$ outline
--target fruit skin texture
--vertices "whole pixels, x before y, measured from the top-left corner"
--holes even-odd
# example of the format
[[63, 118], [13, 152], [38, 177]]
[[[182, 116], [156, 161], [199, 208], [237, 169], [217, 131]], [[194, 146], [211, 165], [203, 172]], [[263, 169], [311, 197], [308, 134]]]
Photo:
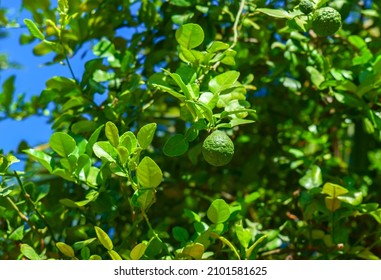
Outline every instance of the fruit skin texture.
[[312, 28], [318, 36], [330, 36], [337, 32], [340, 29], [341, 25], [341, 17], [340, 13], [336, 10], [330, 7], [325, 7], [315, 10], [315, 11], [312, 16]]
[[314, 5], [311, 1], [307, 0], [302, 0], [299, 5], [299, 7], [300, 11], [307, 15], [311, 13], [314, 9]]
[[231, 139], [223, 132], [218, 130], [213, 132], [204, 140], [202, 147], [202, 153], [205, 160], [210, 164], [214, 166], [224, 166], [230, 162], [234, 154], [234, 145]]

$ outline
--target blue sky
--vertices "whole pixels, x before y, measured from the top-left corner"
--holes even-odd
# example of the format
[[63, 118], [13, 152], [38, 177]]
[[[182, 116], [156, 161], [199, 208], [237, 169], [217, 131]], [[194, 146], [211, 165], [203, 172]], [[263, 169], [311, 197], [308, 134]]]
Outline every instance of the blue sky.
[[[48, 56], [38, 57], [33, 55], [32, 49], [38, 42], [28, 45], [21, 46], [19, 43], [19, 38], [22, 33], [28, 32], [26, 28], [7, 28], [8, 37], [0, 40], [0, 53], [7, 53], [10, 62], [21, 64], [21, 69], [8, 69], [0, 72], [0, 86], [10, 75], [15, 75], [16, 79], [15, 84], [16, 88], [15, 95], [24, 94], [29, 98], [34, 95], [39, 95], [41, 91], [45, 88], [45, 81], [54, 76], [63, 76], [70, 77], [69, 69], [65, 66], [58, 64], [50, 66], [43, 66], [44, 63], [51, 61], [52, 57]], [[26, 140], [30, 146], [34, 146], [48, 142], [52, 132], [46, 118], [42, 117], [31, 117], [22, 121], [8, 120], [0, 122], [0, 151], [2, 148], [5, 154], [11, 151], [16, 151], [17, 147], [21, 140]], [[23, 24], [23, 18], [30, 18], [30, 13], [24, 10], [20, 12], [20, 8], [22, 0], [0, 0], [0, 6], [8, 9], [8, 17], [12, 19], [17, 19], [18, 24]], [[78, 78], [82, 75], [84, 64], [88, 57], [81, 59], [81, 52], [75, 57], [71, 58], [71, 62], [74, 72]]]

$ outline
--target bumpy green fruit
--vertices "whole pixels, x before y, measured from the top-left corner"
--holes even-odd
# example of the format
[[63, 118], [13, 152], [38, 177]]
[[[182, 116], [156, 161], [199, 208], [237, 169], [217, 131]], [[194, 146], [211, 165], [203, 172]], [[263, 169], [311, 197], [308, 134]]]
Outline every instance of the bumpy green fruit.
[[336, 10], [330, 7], [326, 7], [315, 10], [315, 11], [312, 16], [312, 28], [318, 36], [330, 36], [337, 32], [340, 28], [342, 23], [341, 21], [341, 17], [340, 13]]
[[204, 140], [202, 148], [202, 153], [205, 160], [210, 164], [214, 166], [222, 166], [228, 164], [231, 160], [234, 154], [234, 145], [230, 138], [223, 132], [217, 130], [211, 134]]
[[313, 3], [309, 0], [302, 0], [299, 5], [299, 7], [300, 11], [307, 15], [311, 13], [314, 9], [314, 3]]

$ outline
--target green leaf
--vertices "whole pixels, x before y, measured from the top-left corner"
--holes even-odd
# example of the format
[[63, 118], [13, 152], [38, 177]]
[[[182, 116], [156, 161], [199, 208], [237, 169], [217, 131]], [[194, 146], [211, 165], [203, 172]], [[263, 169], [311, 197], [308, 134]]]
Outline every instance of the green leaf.
[[246, 259], [250, 259], [252, 254], [252, 252], [256, 250], [260, 244], [266, 240], [268, 236], [266, 235], [264, 235], [262, 236], [255, 241], [246, 251]]
[[194, 97], [189, 88], [184, 82], [179, 74], [175, 73], [171, 73], [170, 71], [164, 70], [163, 71], [171, 77], [176, 83], [180, 88], [184, 95], [186, 99], [193, 99]]
[[319, 187], [323, 182], [322, 180], [321, 169], [317, 166], [315, 165], [306, 172], [306, 173], [299, 181], [300, 185], [307, 189], [311, 189]]
[[343, 202], [347, 203], [353, 206], [356, 206], [361, 204], [363, 199], [363, 195], [362, 192], [356, 192], [349, 195], [342, 196], [338, 196], [338, 199]]
[[93, 146], [93, 151], [96, 156], [102, 160], [104, 160], [110, 162], [116, 162], [116, 160], [118, 156], [117, 152], [110, 142], [106, 141], [98, 141], [100, 142], [96, 142]]
[[105, 134], [110, 143], [115, 147], [118, 147], [119, 143], [119, 133], [118, 129], [115, 124], [109, 121], [106, 123], [105, 130]]
[[214, 41], [207, 47], [207, 51], [210, 53], [215, 53], [221, 51], [223, 51], [229, 48], [230, 47], [229, 44], [219, 41]]
[[172, 234], [175, 240], [181, 242], [187, 242], [189, 239], [189, 235], [188, 231], [184, 228], [183, 227], [175, 226], [172, 230]]
[[143, 257], [147, 248], [147, 246], [146, 242], [143, 242], [138, 244], [131, 250], [130, 254], [130, 258], [133, 260], [138, 260], [142, 257]]
[[113, 248], [113, 244], [111, 240], [107, 234], [107, 233], [103, 231], [100, 227], [95, 226], [94, 228], [96, 232], [97, 237], [101, 244], [109, 251], [111, 251]]
[[210, 80], [208, 85], [211, 92], [215, 94], [219, 93], [233, 86], [237, 81], [240, 75], [239, 71], [235, 71], [231, 70], [233, 71], [228, 71], [221, 74], [217, 76]]
[[69, 135], [65, 133], [61, 132], [55, 132], [51, 137], [49, 142], [50, 146], [56, 153], [62, 157], [67, 157], [74, 151], [76, 147], [76, 143], [74, 139]]
[[109, 250], [108, 253], [110, 256], [112, 260], [122, 260], [121, 256], [115, 251], [113, 250]]
[[129, 154], [131, 154], [136, 150], [137, 146], [137, 140], [135, 135], [130, 131], [128, 131], [121, 135], [119, 141], [120, 141], [120, 145], [128, 149]]
[[338, 198], [334, 197], [325, 197], [325, 204], [328, 210], [332, 212], [333, 212], [340, 208], [341, 206], [341, 202]]
[[22, 244], [20, 248], [22, 254], [27, 258], [31, 260], [42, 260], [42, 259], [35, 251], [32, 247], [27, 244]]
[[287, 11], [278, 9], [277, 9], [259, 8], [255, 10], [266, 14], [273, 17], [278, 18], [284, 18], [291, 19], [292, 17]]
[[144, 125], [139, 131], [137, 135], [137, 139], [139, 144], [141, 148], [146, 149], [151, 143], [155, 134], [156, 128], [157, 128], [157, 124], [155, 123], [149, 123], [151, 124]]
[[326, 194], [333, 198], [337, 198], [337, 197], [345, 194], [349, 191], [345, 188], [339, 185], [331, 183], [325, 183], [323, 187], [322, 192], [324, 194]]
[[21, 241], [24, 237], [24, 225], [22, 225], [17, 228], [10, 234], [8, 238], [11, 240], [17, 241]]
[[98, 127], [91, 135], [86, 146], [86, 153], [91, 157], [93, 153], [93, 146], [97, 141], [100, 134], [104, 126], [105, 125], [102, 125]]
[[202, 28], [197, 24], [191, 23], [187, 23], [189, 24], [185, 24], [178, 29], [176, 31], [175, 35], [176, 39], [179, 44], [187, 49], [191, 49], [195, 48], [200, 45], [201, 45], [204, 40], [204, 32]]
[[242, 247], [246, 248], [244, 249], [248, 248], [249, 245], [253, 235], [250, 229], [247, 229], [243, 228], [242, 223], [241, 221], [240, 223], [235, 226], [236, 235]]
[[58, 249], [59, 249], [61, 253], [68, 257], [73, 258], [75, 258], [75, 254], [73, 248], [70, 246], [62, 242], [57, 242], [56, 245]]
[[132, 204], [136, 207], [138, 207], [142, 209], [143, 210], [147, 210], [155, 201], [155, 193], [153, 189], [140, 189], [136, 191], [135, 191], [132, 197]]
[[82, 241], [75, 242], [73, 245], [73, 248], [76, 250], [80, 250], [84, 248], [96, 240], [96, 238], [89, 238], [91, 239], [87, 239]]
[[311, 76], [311, 80], [314, 85], [319, 88], [319, 87], [325, 80], [324, 76], [315, 68], [311, 66], [307, 66], [306, 70]]
[[180, 134], [176, 134], [168, 139], [165, 144], [163, 148], [163, 152], [166, 156], [173, 157], [179, 156], [187, 152], [189, 147], [189, 143], [184, 136], [185, 135]]
[[69, 10], [69, 5], [68, 0], [58, 0], [58, 9], [60, 12], [61, 13], [67, 14]]
[[192, 257], [192, 258], [197, 260], [201, 259], [203, 254], [204, 254], [205, 248], [203, 244], [199, 243], [193, 243], [188, 245], [182, 250], [182, 254]]
[[170, 94], [174, 97], [180, 100], [180, 101], [184, 101], [185, 100], [185, 96], [179, 93], [175, 90], [172, 87], [167, 81], [168, 76], [163, 73], [155, 73], [149, 78], [148, 83], [149, 86], [155, 87], [161, 90]]
[[207, 216], [211, 222], [215, 224], [220, 223], [222, 223], [228, 220], [230, 216], [230, 208], [228, 204], [222, 199], [215, 199], [210, 206], [207, 211]]
[[10, 108], [8, 107], [12, 104], [14, 92], [15, 90], [14, 81], [15, 83], [15, 76], [13, 75], [8, 78], [5, 81], [2, 86], [3, 90], [2, 94], [0, 96], [0, 104], [4, 106], [4, 107], [7, 112]]
[[24, 19], [24, 23], [25, 23], [30, 33], [35, 37], [41, 40], [45, 40], [45, 36], [44, 35], [39, 29], [33, 21], [29, 19]]
[[236, 248], [229, 240], [222, 236], [218, 236], [218, 240], [219, 239], [233, 251], [238, 260], [242, 259], [241, 258], [239, 254], [237, 249]]
[[161, 182], [163, 178], [163, 176], [162, 172], [160, 168], [151, 158], [146, 156], [142, 159], [137, 168], [137, 177], [139, 184], [146, 188], [156, 188]]
[[377, 210], [369, 212], [368, 214], [372, 216], [380, 225], [381, 223], [381, 209], [377, 209]]
[[230, 125], [230, 127], [234, 127], [240, 125], [253, 123], [255, 122], [254, 120], [250, 120], [238, 118], [233, 118], [235, 119], [231, 119], [229, 123]]

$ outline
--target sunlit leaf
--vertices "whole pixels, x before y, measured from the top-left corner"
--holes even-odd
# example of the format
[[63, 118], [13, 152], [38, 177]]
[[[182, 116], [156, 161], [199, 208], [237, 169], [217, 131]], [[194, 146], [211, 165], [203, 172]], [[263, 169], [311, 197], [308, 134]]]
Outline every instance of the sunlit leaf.
[[337, 197], [345, 194], [348, 193], [348, 190], [345, 188], [339, 185], [331, 183], [325, 183], [322, 190], [322, 193], [326, 194], [334, 198], [338, 198]]
[[319, 187], [323, 182], [322, 180], [321, 169], [317, 166], [315, 165], [306, 172], [306, 173], [299, 181], [299, 182], [303, 187], [307, 189], [311, 189]]
[[32, 20], [28, 19], [24, 19], [24, 22], [28, 29], [31, 34], [35, 37], [41, 40], [44, 40], [45, 38], [44, 34], [41, 32], [37, 26]]
[[291, 19], [292, 17], [287, 11], [278, 9], [259, 8], [258, 8], [256, 11], [261, 12], [273, 17], [278, 18], [284, 18]]
[[230, 209], [228, 204], [222, 199], [215, 199], [210, 206], [207, 211], [207, 216], [211, 222], [216, 224], [218, 223], [222, 223], [228, 220], [230, 216]]
[[107, 250], [111, 251], [113, 248], [113, 244], [110, 238], [107, 234], [107, 233], [103, 231], [100, 227], [95, 226], [94, 228], [98, 239], [100, 242]]
[[203, 42], [204, 38], [204, 33], [202, 28], [197, 24], [191, 23], [189, 23], [182, 26], [178, 29], [176, 31], [176, 39], [179, 44], [184, 47], [188, 49], [192, 49], [197, 47], [198, 46]]
[[118, 147], [119, 143], [119, 134], [118, 129], [115, 124], [109, 121], [109, 122], [106, 123], [105, 130], [105, 134], [110, 143], [115, 147]]
[[27, 258], [31, 260], [40, 260], [42, 259], [36, 252], [32, 247], [27, 244], [22, 244], [20, 248], [21, 253]]
[[137, 168], [137, 176], [139, 184], [140, 184], [144, 187], [149, 188], [156, 188], [161, 182], [163, 178], [163, 176], [162, 172], [160, 168], [151, 158], [146, 156], [142, 159]]
[[156, 123], [150, 123], [141, 127], [137, 135], [137, 139], [141, 148], [146, 149], [151, 143], [155, 134], [157, 125]]
[[74, 251], [72, 247], [62, 242], [57, 242], [56, 245], [58, 249], [59, 249], [61, 253], [68, 257], [72, 258], [76, 258], [75, 257]]
[[50, 147], [59, 155], [63, 157], [67, 157], [75, 150], [76, 144], [74, 138], [67, 134], [62, 132], [55, 132], [51, 137], [49, 141]]
[[138, 244], [131, 250], [130, 254], [130, 258], [133, 260], [137, 260], [141, 259], [142, 255], [143, 257], [147, 248], [147, 246], [146, 242], [143, 242]]

